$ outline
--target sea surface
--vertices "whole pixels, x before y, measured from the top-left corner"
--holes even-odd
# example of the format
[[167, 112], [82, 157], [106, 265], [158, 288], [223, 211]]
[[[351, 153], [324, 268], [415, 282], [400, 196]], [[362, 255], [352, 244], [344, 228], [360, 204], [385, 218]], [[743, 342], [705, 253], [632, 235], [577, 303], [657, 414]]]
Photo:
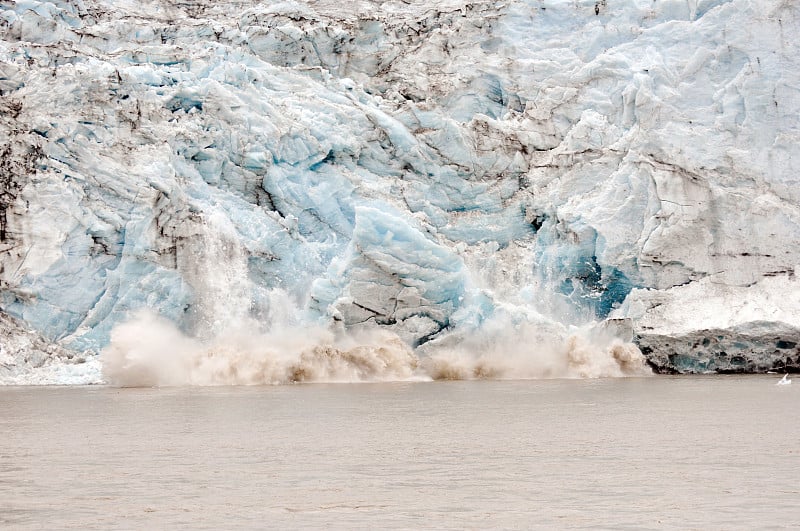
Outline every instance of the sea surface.
[[0, 387], [0, 529], [240, 529], [244, 528], [435, 529], [539, 528], [646, 529], [751, 529], [800, 527], [800, 379], [787, 386], [776, 386], [777, 375], [754, 376], [670, 377], [578, 380], [486, 381], [183, 388], [37, 387]]

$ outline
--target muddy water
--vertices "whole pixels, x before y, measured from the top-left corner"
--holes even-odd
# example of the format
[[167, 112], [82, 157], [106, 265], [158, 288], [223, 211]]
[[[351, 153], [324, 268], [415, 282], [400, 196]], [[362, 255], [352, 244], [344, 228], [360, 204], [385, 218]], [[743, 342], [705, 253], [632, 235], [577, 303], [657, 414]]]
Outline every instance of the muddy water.
[[0, 527], [14, 529], [219, 528], [583, 528], [720, 529], [800, 526], [800, 384], [775, 386], [776, 376], [523, 381], [486, 381], [149, 389], [120, 389], [105, 387], [0, 387]]

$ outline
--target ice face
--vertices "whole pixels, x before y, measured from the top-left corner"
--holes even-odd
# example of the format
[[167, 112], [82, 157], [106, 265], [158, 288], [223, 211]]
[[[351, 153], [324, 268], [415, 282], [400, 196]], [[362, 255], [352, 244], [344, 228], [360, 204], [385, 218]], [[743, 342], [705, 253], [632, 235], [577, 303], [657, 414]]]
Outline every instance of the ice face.
[[[97, 352], [107, 345], [112, 329], [138, 309], [149, 308], [195, 336], [250, 317], [268, 328], [288, 300], [299, 309], [290, 321], [388, 327], [415, 348], [498, 322], [560, 330], [605, 318], [632, 319], [633, 335], [647, 348], [659, 315], [658, 345], [695, 360], [687, 334], [704, 334], [701, 316], [718, 314], [710, 299], [737, 307], [743, 297], [783, 290], [746, 314], [730, 313], [714, 330], [774, 321], [778, 336], [799, 325], [787, 305], [800, 294], [793, 276], [800, 259], [799, 156], [798, 9], [789, 3], [747, 0], [580, 2], [547, 1], [399, 3], [243, 3], [237, 11], [216, 3], [27, 1], [0, 6], [0, 309], [68, 348]], [[765, 363], [800, 364], [792, 350], [751, 353]], [[713, 368], [727, 367], [719, 349]], [[679, 309], [694, 303], [692, 315]]]

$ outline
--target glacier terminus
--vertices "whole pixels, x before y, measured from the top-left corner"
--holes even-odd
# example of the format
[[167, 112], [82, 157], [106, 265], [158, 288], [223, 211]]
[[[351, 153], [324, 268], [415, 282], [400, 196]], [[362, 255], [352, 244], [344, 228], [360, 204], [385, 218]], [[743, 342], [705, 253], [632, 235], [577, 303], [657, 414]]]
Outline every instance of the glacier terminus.
[[800, 3], [788, 0], [388, 0], [331, 1], [24, 0], [0, 2], [0, 383], [112, 383], [152, 385], [429, 378], [614, 376], [649, 373], [800, 371]]

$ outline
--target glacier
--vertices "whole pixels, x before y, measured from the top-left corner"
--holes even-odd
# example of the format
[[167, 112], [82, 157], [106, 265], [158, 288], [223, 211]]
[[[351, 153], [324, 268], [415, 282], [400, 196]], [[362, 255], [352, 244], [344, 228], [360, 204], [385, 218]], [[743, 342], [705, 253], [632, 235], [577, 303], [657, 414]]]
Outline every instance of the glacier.
[[[352, 375], [338, 365], [375, 351], [394, 377], [408, 377], [421, 365], [437, 377], [607, 375], [638, 373], [638, 352], [659, 372], [734, 372], [800, 369], [800, 147], [800, 61], [795, 37], [800, 31], [800, 6], [785, 0], [578, 0], [438, 1], [276, 2], [25, 0], [0, 4], [0, 383], [88, 383], [104, 381], [100, 360], [116, 359], [111, 375], [141, 354], [149, 383], [181, 383], [154, 373], [172, 348], [212, 358], [236, 343], [248, 367], [269, 381], [298, 380], [298, 360], [316, 356], [314, 373], [348, 380]], [[297, 359], [277, 371], [265, 369], [253, 341], [297, 350]], [[121, 348], [157, 330], [166, 339], [143, 354]], [[191, 383], [215, 383], [235, 365], [194, 374]], [[202, 366], [202, 360], [186, 353], [179, 367]], [[285, 334], [305, 336], [312, 346], [296, 347]], [[232, 382], [259, 383], [253, 375]]]

